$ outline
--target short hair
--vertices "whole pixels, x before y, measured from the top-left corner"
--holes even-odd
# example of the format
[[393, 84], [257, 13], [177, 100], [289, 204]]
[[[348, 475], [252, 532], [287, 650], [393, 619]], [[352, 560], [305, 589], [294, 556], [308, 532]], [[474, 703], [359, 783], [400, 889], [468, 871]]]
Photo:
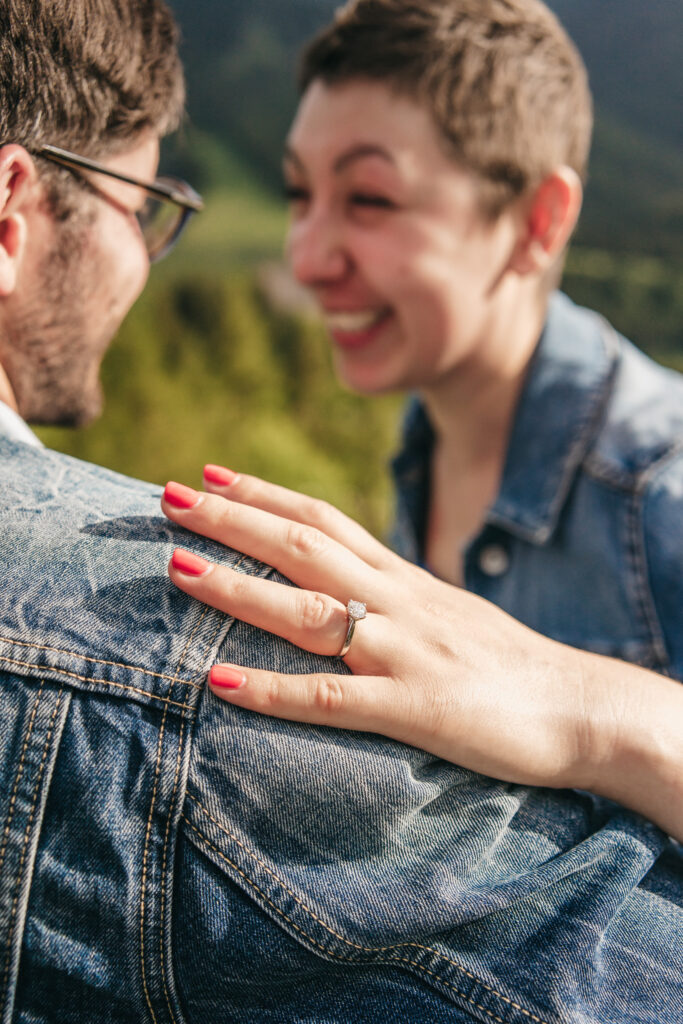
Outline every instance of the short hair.
[[[34, 152], [43, 144], [51, 144], [96, 158], [126, 150], [148, 129], [161, 136], [178, 126], [184, 106], [184, 78], [177, 50], [177, 27], [164, 0], [4, 0], [0, 6], [0, 143], [17, 143]], [[54, 166], [43, 171], [47, 177], [64, 173]]]
[[316, 36], [302, 52], [298, 82], [302, 94], [317, 78], [330, 86], [358, 79], [386, 83], [395, 93], [413, 98], [428, 107], [451, 157], [480, 179], [483, 211], [494, 218], [517, 197], [534, 189], [556, 166], [569, 165], [585, 180], [593, 125], [592, 103], [586, 70], [580, 55], [555, 16], [538, 0], [351, 0], [336, 12], [333, 22]]

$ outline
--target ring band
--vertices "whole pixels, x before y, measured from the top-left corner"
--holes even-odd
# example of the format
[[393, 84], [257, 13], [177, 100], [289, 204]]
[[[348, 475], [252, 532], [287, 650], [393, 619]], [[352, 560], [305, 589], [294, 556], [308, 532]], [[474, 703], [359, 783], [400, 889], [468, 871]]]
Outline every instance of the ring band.
[[367, 608], [365, 604], [354, 600], [350, 600], [347, 605], [347, 630], [341, 650], [338, 657], [343, 658], [348, 652], [354, 635], [356, 623], [366, 617], [367, 613]]

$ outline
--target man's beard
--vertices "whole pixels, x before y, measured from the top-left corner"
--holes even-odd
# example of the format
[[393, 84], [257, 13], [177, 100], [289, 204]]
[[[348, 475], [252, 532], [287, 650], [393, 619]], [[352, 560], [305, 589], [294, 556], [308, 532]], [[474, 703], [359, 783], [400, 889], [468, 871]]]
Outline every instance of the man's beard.
[[96, 291], [99, 279], [98, 268], [86, 246], [84, 232], [65, 239], [63, 227], [58, 242], [42, 260], [33, 294], [23, 297], [20, 308], [9, 309], [4, 326], [2, 363], [9, 378], [21, 416], [31, 423], [80, 426], [92, 421], [102, 410], [103, 398], [99, 375], [100, 365], [116, 325], [110, 326], [107, 310], [98, 309]]

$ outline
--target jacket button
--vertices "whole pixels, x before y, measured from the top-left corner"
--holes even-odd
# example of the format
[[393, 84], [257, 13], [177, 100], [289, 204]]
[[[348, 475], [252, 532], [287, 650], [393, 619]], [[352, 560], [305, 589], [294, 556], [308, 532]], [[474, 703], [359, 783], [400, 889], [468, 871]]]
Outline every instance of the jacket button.
[[496, 544], [491, 544], [482, 548], [479, 554], [479, 566], [482, 572], [487, 575], [493, 577], [503, 576], [508, 570], [510, 565], [510, 558], [508, 553], [503, 546]]

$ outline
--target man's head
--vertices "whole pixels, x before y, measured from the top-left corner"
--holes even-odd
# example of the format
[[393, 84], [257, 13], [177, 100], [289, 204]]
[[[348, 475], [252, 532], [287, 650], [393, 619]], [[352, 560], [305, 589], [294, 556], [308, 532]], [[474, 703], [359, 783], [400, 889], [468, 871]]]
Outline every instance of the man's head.
[[537, 187], [554, 169], [565, 164], [585, 180], [592, 128], [592, 104], [585, 68], [578, 52], [553, 14], [538, 0], [352, 0], [338, 11], [333, 22], [312, 41], [301, 56], [299, 83], [302, 93], [317, 79], [329, 86], [364, 79], [385, 84], [398, 94], [417, 101], [429, 110], [450, 156], [480, 179], [483, 209], [495, 217], [509, 202]]
[[85, 422], [98, 413], [101, 404], [98, 375], [100, 361], [109, 341], [144, 284], [148, 269], [147, 252], [134, 214], [146, 199], [143, 191], [104, 176], [59, 166], [39, 153], [44, 145], [55, 146], [100, 161], [108, 167], [150, 182], [156, 173], [159, 138], [177, 125], [183, 109], [184, 87], [173, 19], [163, 0], [8, 0], [0, 9], [0, 362], [19, 410], [28, 419], [41, 422]]

